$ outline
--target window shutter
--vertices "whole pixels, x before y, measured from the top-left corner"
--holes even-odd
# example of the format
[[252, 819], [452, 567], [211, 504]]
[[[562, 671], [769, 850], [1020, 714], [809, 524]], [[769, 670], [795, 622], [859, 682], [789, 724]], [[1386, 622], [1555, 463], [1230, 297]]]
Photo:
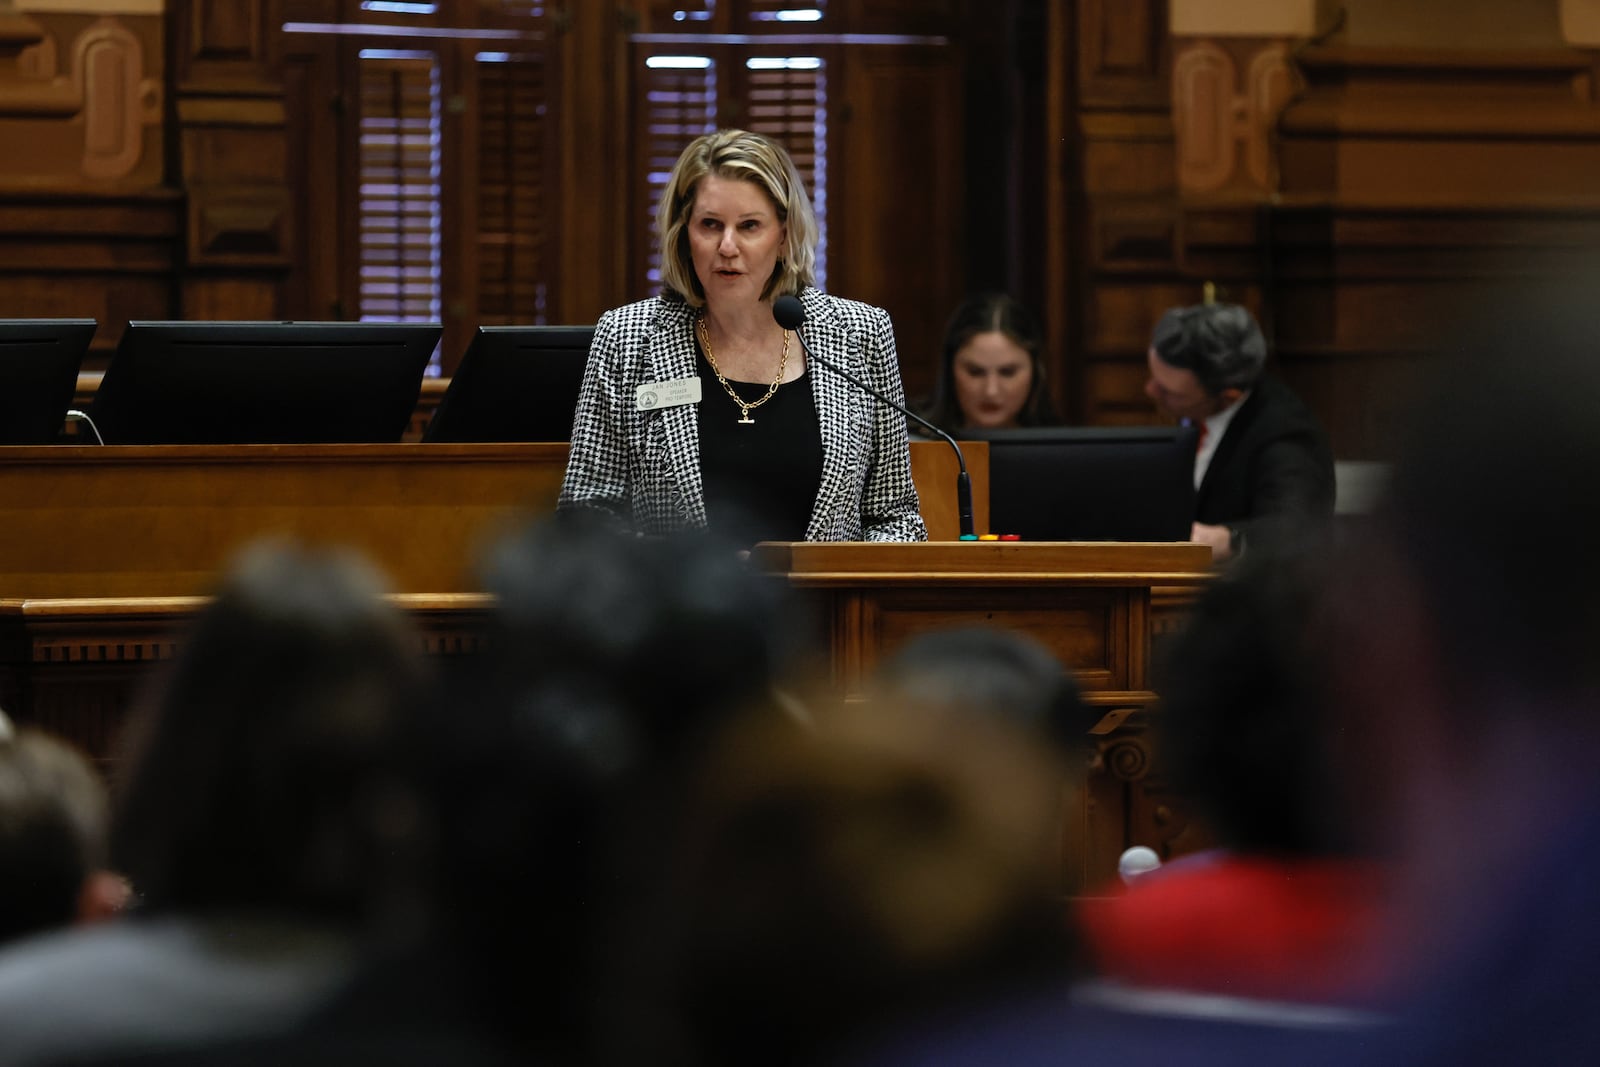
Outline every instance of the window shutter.
[[359, 130], [359, 311], [361, 319], [383, 321], [438, 321], [441, 317], [439, 184], [440, 180], [440, 90], [437, 58], [433, 53], [370, 49], [359, 52], [360, 119]]
[[477, 62], [480, 99], [478, 221], [478, 317], [481, 324], [546, 323], [551, 236], [547, 219], [548, 132], [546, 112], [546, 67], [542, 56], [480, 53]]
[[751, 21], [767, 25], [775, 24], [801, 29], [816, 29], [825, 18], [827, 6], [826, 0], [746, 0], [745, 6]]
[[750, 57], [746, 62], [748, 72], [747, 109], [750, 129], [775, 139], [788, 150], [811, 197], [823, 243], [819, 244], [816, 273], [817, 284], [825, 288], [826, 266], [827, 164], [827, 83], [825, 62], [815, 57]]
[[636, 170], [643, 209], [640, 224], [646, 237], [645, 275], [641, 280], [641, 295], [658, 292], [661, 282], [661, 263], [655, 235], [655, 209], [679, 155], [692, 138], [717, 129], [717, 63], [706, 55], [656, 54], [645, 57], [641, 86], [644, 104], [640, 111], [639, 160]]

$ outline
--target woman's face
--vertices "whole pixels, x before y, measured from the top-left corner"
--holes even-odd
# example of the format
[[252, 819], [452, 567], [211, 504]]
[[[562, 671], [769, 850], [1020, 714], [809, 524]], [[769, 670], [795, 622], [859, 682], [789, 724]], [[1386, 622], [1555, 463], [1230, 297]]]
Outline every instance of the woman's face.
[[691, 257], [696, 275], [710, 305], [759, 300], [786, 240], [786, 227], [778, 221], [777, 209], [763, 187], [754, 182], [724, 179], [708, 174], [698, 185], [688, 223]]
[[1032, 360], [1026, 350], [997, 330], [975, 335], [954, 353], [952, 370], [956, 397], [965, 426], [983, 429], [1015, 427], [1033, 386]]

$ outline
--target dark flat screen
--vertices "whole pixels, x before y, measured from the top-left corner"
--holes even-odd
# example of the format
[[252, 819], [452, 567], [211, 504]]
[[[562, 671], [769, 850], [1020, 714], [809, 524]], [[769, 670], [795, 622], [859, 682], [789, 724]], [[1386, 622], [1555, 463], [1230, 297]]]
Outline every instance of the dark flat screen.
[[997, 534], [1016, 534], [1029, 541], [1188, 541], [1195, 507], [1193, 477], [1197, 432], [1193, 427], [1084, 428], [1064, 427], [966, 433], [967, 437], [990, 442], [990, 528]]
[[479, 326], [423, 436], [427, 442], [548, 442], [569, 440], [578, 395], [594, 331], [593, 326]]
[[106, 444], [382, 443], [400, 441], [415, 410], [425, 369], [441, 333], [441, 325], [355, 322], [130, 322], [97, 392], [90, 415]]
[[73, 398], [80, 366], [97, 326], [95, 319], [0, 319], [0, 444], [29, 445], [57, 443]]

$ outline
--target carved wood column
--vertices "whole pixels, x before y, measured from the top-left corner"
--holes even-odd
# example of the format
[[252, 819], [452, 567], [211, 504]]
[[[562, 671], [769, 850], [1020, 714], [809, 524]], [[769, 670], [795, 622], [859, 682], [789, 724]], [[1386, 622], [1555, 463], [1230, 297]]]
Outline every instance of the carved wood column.
[[629, 247], [636, 238], [632, 219], [617, 206], [629, 203], [627, 134], [630, 127], [628, 36], [643, 26], [643, 0], [628, 3], [568, 2], [553, 20], [564, 78], [554, 105], [559, 112], [560, 210], [550, 223], [556, 229], [562, 278], [551, 313], [553, 322], [594, 322], [603, 311], [639, 296], [628, 289]]
[[173, 0], [167, 12], [171, 29], [176, 153], [173, 176], [187, 197], [185, 261], [177, 313], [184, 318], [275, 318], [281, 315], [282, 286], [294, 255], [283, 76], [277, 25], [282, 22], [279, 0]]
[[1142, 393], [1142, 361], [1151, 323], [1162, 308], [1181, 299], [1176, 279], [1177, 210], [1169, 79], [1168, 0], [1087, 0], [1053, 5], [1050, 33], [1073, 43], [1069, 50], [1051, 52], [1050, 66], [1066, 68], [1056, 91], [1065, 94], [1064, 106], [1051, 116], [1052, 135], [1066, 139], [1050, 165], [1067, 169], [1050, 195], [1058, 203], [1051, 236], [1066, 252], [1064, 288], [1070, 285], [1077, 295], [1066, 317], [1046, 307], [1051, 344], [1077, 355], [1068, 369], [1068, 416], [1088, 423], [1147, 422], [1154, 416]]

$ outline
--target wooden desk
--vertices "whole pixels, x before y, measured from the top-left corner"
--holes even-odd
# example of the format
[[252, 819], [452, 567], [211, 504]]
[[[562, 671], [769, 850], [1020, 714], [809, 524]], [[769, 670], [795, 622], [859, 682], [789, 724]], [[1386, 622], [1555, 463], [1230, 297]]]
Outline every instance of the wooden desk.
[[[0, 447], [0, 707], [71, 736], [101, 757], [107, 754], [124, 705], [149, 666], [170, 657], [175, 636], [237, 550], [264, 536], [354, 546], [384, 569], [396, 593], [439, 599], [426, 613], [431, 648], [467, 650], [457, 614], [476, 618], [483, 605], [451, 598], [478, 590], [474, 569], [481, 549], [506, 529], [553, 509], [566, 463], [567, 445], [546, 443], [270, 446]], [[943, 442], [913, 442], [912, 461], [928, 524], [937, 535], [956, 538], [956, 463]], [[987, 446], [968, 448], [980, 524], [987, 519]], [[420, 601], [402, 600], [411, 610], [421, 612]]]
[[[0, 599], [203, 595], [232, 555], [254, 539], [275, 535], [354, 546], [385, 569], [397, 593], [444, 593], [476, 590], [472, 569], [482, 545], [512, 525], [553, 509], [566, 463], [567, 444], [474, 444], [0, 447]], [[957, 537], [954, 456], [944, 443], [914, 442], [913, 467], [928, 524], [940, 537]], [[980, 442], [969, 449], [980, 522], [987, 522], [987, 448]]]
[[476, 588], [470, 571], [482, 541], [519, 519], [552, 509], [565, 463], [566, 445], [525, 445], [473, 445], [169, 446], [0, 448], [0, 597], [13, 599], [176, 596], [206, 594], [233, 553], [255, 539], [273, 535], [354, 546], [384, 568], [396, 592], [460, 592]]

